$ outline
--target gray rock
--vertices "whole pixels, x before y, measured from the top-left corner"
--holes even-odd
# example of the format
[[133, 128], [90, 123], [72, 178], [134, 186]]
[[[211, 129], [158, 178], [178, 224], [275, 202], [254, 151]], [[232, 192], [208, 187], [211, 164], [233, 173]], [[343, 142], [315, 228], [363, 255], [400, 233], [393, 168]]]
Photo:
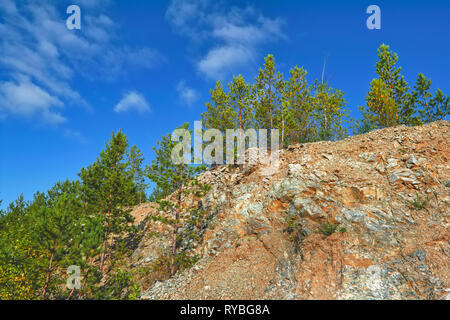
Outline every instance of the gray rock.
[[410, 168], [416, 166], [419, 162], [416, 157], [412, 154], [407, 163], [407, 168]]
[[294, 178], [286, 178], [280, 182], [276, 182], [273, 186], [272, 196], [276, 199], [280, 199], [286, 197], [290, 197], [292, 198], [297, 194], [303, 191], [305, 187], [305, 185], [301, 180]]
[[387, 160], [387, 164], [386, 168], [390, 169], [389, 168], [397, 167], [398, 166], [398, 162], [397, 159], [393, 158], [391, 158]]
[[[343, 214], [345, 219], [350, 222], [361, 222], [366, 218], [367, 214], [364, 212], [357, 210], [353, 210], [345, 208], [342, 211]], [[338, 220], [338, 217], [337, 216], [336, 219], [336, 220], [340, 222], [342, 221]]]

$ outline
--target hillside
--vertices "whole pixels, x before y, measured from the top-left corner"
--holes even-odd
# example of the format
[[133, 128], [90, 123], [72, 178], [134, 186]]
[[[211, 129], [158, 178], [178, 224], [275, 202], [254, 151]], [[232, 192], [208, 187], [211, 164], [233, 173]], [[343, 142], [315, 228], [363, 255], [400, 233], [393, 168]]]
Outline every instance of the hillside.
[[[207, 212], [188, 230], [183, 230], [185, 235], [195, 233], [200, 238], [186, 238], [182, 245], [193, 255], [197, 255], [199, 260], [193, 267], [180, 272], [168, 280], [154, 282], [155, 275], [142, 278], [143, 299], [450, 299], [450, 246], [449, 242], [450, 184], [450, 126], [448, 121], [441, 121], [417, 127], [401, 126], [379, 130], [340, 141], [294, 145], [280, 152], [281, 167], [274, 176], [261, 175], [262, 165], [233, 168], [222, 166], [207, 171], [198, 179], [211, 185], [211, 190], [201, 199], [185, 199]], [[163, 249], [169, 246], [169, 231], [164, 224], [153, 221], [148, 217], [157, 213], [157, 205], [149, 203], [136, 207], [133, 214], [145, 233], [129, 263], [130, 268], [154, 267]]]

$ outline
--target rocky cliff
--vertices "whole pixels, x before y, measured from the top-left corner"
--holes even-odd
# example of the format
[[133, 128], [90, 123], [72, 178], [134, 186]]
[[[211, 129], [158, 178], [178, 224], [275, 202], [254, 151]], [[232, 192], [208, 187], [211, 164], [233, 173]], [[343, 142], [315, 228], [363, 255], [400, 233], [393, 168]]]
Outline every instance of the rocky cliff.
[[[295, 145], [279, 152], [281, 167], [272, 176], [262, 175], [263, 165], [247, 165], [239, 168], [217, 167], [202, 174], [200, 180], [211, 185], [211, 189], [203, 198], [189, 200], [206, 213], [189, 225], [184, 234], [195, 233], [196, 237], [187, 237], [183, 245], [201, 259], [192, 267], [178, 273], [171, 279], [150, 283], [143, 294], [143, 299], [450, 299], [450, 247], [449, 243], [450, 183], [450, 126], [447, 120], [412, 128], [402, 126], [379, 130], [340, 141]], [[145, 204], [135, 208], [133, 213], [146, 232], [129, 262], [132, 268], [152, 265], [169, 245], [170, 231], [162, 224], [147, 218], [157, 212], [155, 204]], [[194, 220], [195, 210], [186, 219]]]

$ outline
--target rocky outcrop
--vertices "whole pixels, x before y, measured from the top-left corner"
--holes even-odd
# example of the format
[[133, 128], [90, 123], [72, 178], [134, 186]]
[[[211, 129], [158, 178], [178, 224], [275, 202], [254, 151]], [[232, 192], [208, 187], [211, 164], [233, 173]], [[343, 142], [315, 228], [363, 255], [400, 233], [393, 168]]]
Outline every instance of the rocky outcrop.
[[[142, 294], [144, 299], [450, 299], [450, 246], [449, 242], [450, 184], [450, 126], [447, 120], [418, 127], [411, 128], [403, 126], [379, 130], [340, 141], [295, 145], [279, 152], [281, 164], [276, 173], [270, 176], [263, 174], [264, 165], [249, 165], [238, 168], [219, 167], [201, 174], [200, 180], [209, 183], [212, 188], [204, 198], [192, 200], [206, 212], [201, 224], [191, 231], [201, 235], [200, 239], [184, 244], [201, 259], [193, 267], [177, 274], [169, 280], [156, 282]], [[151, 236], [155, 227], [160, 231], [161, 226], [153, 222], [148, 224], [147, 233], [133, 256], [132, 266], [146, 266], [157, 258], [159, 250], [168, 244], [167, 238]], [[150, 214], [157, 209], [141, 207], [135, 211]]]

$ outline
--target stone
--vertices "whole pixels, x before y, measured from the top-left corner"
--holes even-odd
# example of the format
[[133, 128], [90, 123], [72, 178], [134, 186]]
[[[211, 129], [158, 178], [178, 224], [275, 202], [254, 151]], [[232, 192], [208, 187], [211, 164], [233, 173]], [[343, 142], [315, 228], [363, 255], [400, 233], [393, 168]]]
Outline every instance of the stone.
[[391, 158], [387, 160], [387, 164], [386, 167], [387, 169], [396, 167], [398, 166], [398, 162], [397, 159], [393, 158]]
[[410, 168], [416, 166], [419, 162], [416, 157], [412, 154], [409, 159], [407, 163], [407, 168]]
[[[279, 170], [270, 177], [257, 175], [260, 164], [256, 164], [251, 174], [244, 176], [240, 168], [224, 169], [218, 166], [199, 176], [211, 185], [211, 190], [194, 204], [199, 202], [206, 212], [199, 228], [187, 228], [186, 232], [195, 232], [197, 241], [181, 241], [186, 253], [200, 259], [193, 267], [180, 271], [168, 280], [144, 285], [142, 299], [235, 299], [239, 300], [336, 299], [400, 299], [404, 300], [449, 299], [450, 273], [448, 266], [450, 247], [448, 228], [448, 208], [450, 204], [448, 164], [450, 145], [448, 120], [418, 127], [402, 126], [377, 130], [340, 141], [311, 143], [288, 147], [281, 154], [282, 159]], [[157, 257], [163, 244], [170, 244], [170, 230], [156, 223], [147, 223], [145, 234], [130, 259], [130, 266], [140, 267], [139, 263]], [[431, 197], [426, 209], [417, 211], [412, 204], [416, 197], [416, 189], [421, 198]], [[157, 209], [136, 207], [132, 215], [152, 214]], [[164, 231], [162, 238], [148, 236], [153, 232]]]

